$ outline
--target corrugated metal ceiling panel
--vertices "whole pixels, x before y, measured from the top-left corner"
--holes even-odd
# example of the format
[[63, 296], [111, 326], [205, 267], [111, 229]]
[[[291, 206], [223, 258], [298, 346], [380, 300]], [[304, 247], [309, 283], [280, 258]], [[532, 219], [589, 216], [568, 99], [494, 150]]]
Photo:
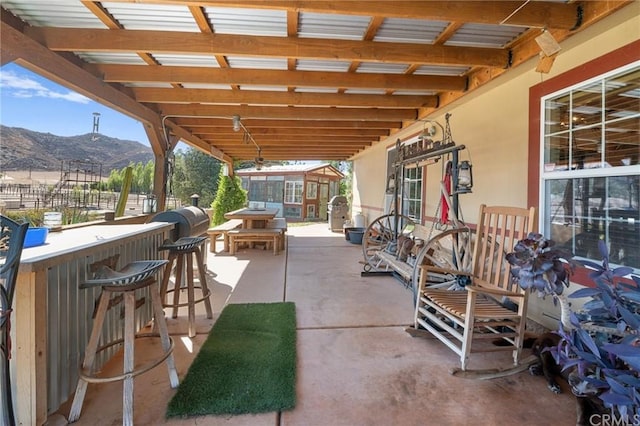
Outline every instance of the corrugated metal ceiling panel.
[[413, 74], [418, 75], [427, 75], [450, 76], [462, 76], [471, 68], [463, 66], [444, 66], [424, 65], [419, 67], [415, 70]]
[[187, 6], [157, 5], [142, 4], [138, 3], [133, 4], [104, 2], [103, 5], [110, 13], [125, 29], [132, 30], [154, 30], [171, 31], [194, 32], [201, 32]]
[[170, 88], [174, 87], [170, 84], [168, 83], [164, 83], [142, 82], [133, 82], [131, 83], [125, 83], [124, 86], [130, 87], [151, 88]]
[[374, 41], [389, 42], [429, 43], [432, 43], [443, 30], [447, 27], [448, 23], [441, 21], [431, 21], [415, 19], [391, 18], [386, 18], [374, 37]]
[[295, 92], [306, 93], [337, 93], [339, 89], [335, 88], [323, 88], [303, 87], [299, 87], [295, 89]]
[[404, 64], [384, 63], [372, 63], [361, 63], [356, 71], [356, 72], [361, 73], [375, 73], [396, 74], [400, 74], [404, 73], [408, 66]]
[[351, 94], [365, 94], [384, 95], [387, 91], [383, 89], [348, 89], [344, 91], [346, 92], [344, 93]]
[[395, 95], [403, 95], [424, 96], [432, 96], [437, 94], [437, 92], [433, 91], [429, 91], [409, 90], [397, 90], [392, 93]]
[[2, 0], [1, 3], [3, 7], [33, 26], [46, 26], [107, 29], [107, 27], [88, 9], [79, 2], [74, 2], [54, 0], [34, 0], [30, 1], [12, 0]]
[[296, 69], [302, 71], [314, 71], [337, 72], [344, 72], [348, 71], [351, 63], [347, 61], [328, 61], [320, 60], [298, 59], [297, 62]]
[[152, 55], [161, 65], [178, 66], [212, 67], [219, 68], [219, 65], [216, 59], [212, 56], [184, 55], [156, 54]]
[[287, 91], [287, 87], [281, 86], [271, 86], [251, 85], [243, 85], [241, 86], [242, 90], [252, 91], [250, 90], [257, 91], [274, 91], [285, 92]]
[[145, 65], [146, 63], [139, 55], [131, 53], [119, 53], [97, 52], [73, 52], [79, 57], [85, 61], [90, 63], [111, 64], [141, 65]]
[[240, 9], [213, 7], [204, 7], [205, 13], [215, 33], [226, 34], [268, 36], [276, 36], [287, 37], [287, 18], [286, 11], [280, 10], [248, 9]]
[[331, 14], [325, 14], [306, 12], [299, 14], [299, 22], [298, 37], [305, 38], [347, 39], [352, 40], [362, 40], [370, 22], [371, 18], [367, 16], [362, 16]]
[[182, 86], [187, 89], [206, 89], [227, 90], [231, 90], [231, 86], [224, 84], [217, 84], [195, 83], [182, 83]]
[[287, 62], [286, 58], [270, 58], [248, 57], [240, 57], [226, 56], [227, 60], [231, 68], [265, 69], [282, 70], [287, 70]]
[[527, 30], [527, 28], [503, 25], [471, 24], [467, 23], [457, 30], [444, 45], [475, 47], [485, 47], [502, 48], [507, 45], [522, 33]]

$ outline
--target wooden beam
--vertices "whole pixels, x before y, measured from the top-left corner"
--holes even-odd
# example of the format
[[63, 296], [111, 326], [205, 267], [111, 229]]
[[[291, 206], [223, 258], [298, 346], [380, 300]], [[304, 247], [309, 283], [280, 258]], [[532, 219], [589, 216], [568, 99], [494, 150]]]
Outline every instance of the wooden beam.
[[341, 61], [356, 61], [386, 63], [407, 63], [441, 65], [466, 66], [472, 65], [505, 68], [509, 66], [509, 53], [506, 49], [450, 46], [439, 46], [411, 43], [399, 43], [326, 39], [247, 36], [241, 35], [196, 33], [170, 31], [60, 28], [48, 27], [30, 27], [25, 29], [25, 34], [39, 41], [53, 51], [118, 52], [143, 52], [154, 53], [268, 57], [280, 58], [285, 57]]
[[384, 121], [403, 120], [414, 120], [418, 117], [416, 110], [408, 109], [345, 108], [307, 107], [281, 107], [221, 106], [194, 104], [185, 105], [171, 104], [162, 104], [161, 108], [162, 114], [166, 116], [212, 117], [221, 118], [230, 117], [236, 113], [243, 118], [284, 119], [293, 120], [362, 120], [371, 121], [380, 120]]
[[[272, 137], [270, 138], [260, 138], [255, 141], [261, 147], [269, 145], [278, 146], [286, 146], [293, 147], [314, 144], [312, 145], [332, 146], [339, 148], [343, 146], [347, 147], [357, 145], [371, 145], [373, 140], [378, 138], [355, 139], [353, 138], [317, 137], [309, 138], [305, 137], [295, 138], [277, 139]], [[232, 147], [245, 145], [242, 140], [227, 138], [216, 137], [211, 135], [207, 135], [197, 134], [201, 139], [207, 141], [219, 147], [229, 146]], [[253, 144], [248, 145], [253, 147]]]
[[[368, 138], [383, 136], [389, 136], [389, 129], [347, 129], [325, 128], [303, 128], [299, 129], [283, 128], [248, 128], [254, 138], [270, 137], [275, 138], [296, 136], [295, 137], [305, 136], [312, 137], [330, 137], [334, 136], [339, 137]], [[234, 137], [241, 141], [243, 135], [225, 127], [221, 128], [217, 128], [204, 126], [190, 126], [189, 130], [195, 133], [215, 135], [222, 137], [229, 138]]]
[[312, 71], [296, 71], [217, 68], [174, 66], [119, 65], [111, 64], [94, 64], [89, 66], [107, 82], [172, 83], [250, 85], [263, 86], [287, 86], [321, 88], [336, 88], [340, 87], [366, 89], [420, 90], [448, 91], [464, 91], [466, 86], [466, 78], [454, 76], [407, 75], [393, 74], [353, 73], [343, 73]]
[[[273, 129], [303, 129], [307, 128], [320, 129], [382, 129], [386, 130], [393, 129], [399, 129], [403, 127], [402, 121], [370, 121], [366, 120], [356, 121], [334, 120], [323, 121], [321, 120], [288, 120], [249, 118], [241, 117], [242, 123], [252, 132], [260, 128]], [[226, 118], [220, 118], [176, 117], [172, 120], [178, 124], [185, 127], [214, 127], [231, 128], [231, 114]]]
[[389, 108], [405, 108], [436, 107], [438, 103], [438, 96], [388, 95], [358, 94], [338, 94], [243, 90], [239, 91], [204, 89], [174, 89], [152, 88], [134, 88], [133, 92], [138, 102], [157, 103], [192, 103], [227, 104], [278, 105], [315, 106], [372, 107]]

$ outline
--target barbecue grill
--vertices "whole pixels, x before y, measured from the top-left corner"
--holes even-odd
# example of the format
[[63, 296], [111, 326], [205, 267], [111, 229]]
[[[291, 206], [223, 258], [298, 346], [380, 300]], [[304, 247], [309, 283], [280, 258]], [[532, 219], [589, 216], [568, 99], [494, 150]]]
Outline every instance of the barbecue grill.
[[189, 206], [171, 210], [165, 211], [157, 214], [152, 218], [151, 222], [165, 222], [174, 223], [174, 228], [171, 234], [171, 240], [176, 241], [181, 238], [186, 237], [195, 237], [204, 235], [209, 227], [210, 220], [208, 215], [202, 208], [195, 206]]

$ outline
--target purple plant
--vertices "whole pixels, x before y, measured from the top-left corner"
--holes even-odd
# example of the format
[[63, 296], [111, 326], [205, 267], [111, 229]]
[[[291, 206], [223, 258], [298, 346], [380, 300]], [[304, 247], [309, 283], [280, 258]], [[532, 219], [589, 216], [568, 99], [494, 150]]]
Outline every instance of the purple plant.
[[[580, 289], [571, 294], [570, 298], [591, 298], [584, 305], [583, 311], [571, 315], [572, 330], [564, 330], [561, 325], [558, 332], [562, 339], [557, 347], [551, 350], [557, 363], [562, 366], [563, 370], [575, 368], [584, 385], [598, 390], [597, 395], [618, 419], [640, 418], [640, 277], [633, 274], [633, 269], [628, 267], [610, 268], [608, 250], [603, 240], [598, 243], [603, 260], [601, 264], [584, 260], [583, 265], [590, 267], [594, 271], [589, 275], [596, 287]], [[622, 277], [630, 276], [631, 280], [625, 282]]]
[[554, 241], [545, 239], [542, 234], [534, 233], [529, 233], [527, 237], [516, 244], [513, 252], [506, 255], [506, 259], [511, 265], [511, 275], [521, 288], [536, 290], [540, 296], [553, 295], [561, 295], [565, 287], [569, 287], [569, 276], [576, 262], [572, 258], [572, 254], [566, 250], [555, 246]]

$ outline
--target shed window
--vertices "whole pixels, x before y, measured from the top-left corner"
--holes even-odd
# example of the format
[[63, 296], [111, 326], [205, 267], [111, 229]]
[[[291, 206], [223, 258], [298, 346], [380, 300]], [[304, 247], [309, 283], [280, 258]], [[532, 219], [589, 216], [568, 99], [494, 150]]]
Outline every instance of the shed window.
[[302, 204], [303, 185], [303, 181], [285, 181], [285, 198], [284, 202], [288, 204]]

